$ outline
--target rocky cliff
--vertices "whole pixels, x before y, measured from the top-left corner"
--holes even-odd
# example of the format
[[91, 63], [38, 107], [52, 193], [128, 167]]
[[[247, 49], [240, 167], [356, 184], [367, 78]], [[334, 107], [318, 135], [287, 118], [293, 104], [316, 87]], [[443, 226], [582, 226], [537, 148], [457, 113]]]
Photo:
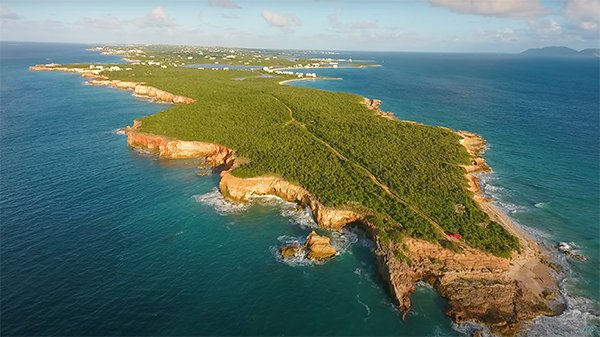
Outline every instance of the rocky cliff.
[[378, 99], [374, 99], [364, 98], [361, 104], [365, 105], [367, 108], [373, 111], [378, 115], [387, 119], [392, 120], [397, 120], [397, 119], [393, 113], [380, 110], [380, 106], [382, 102], [382, 101]]
[[190, 104], [194, 102], [194, 100], [190, 98], [174, 94], [149, 86], [142, 82], [132, 82], [116, 80], [108, 80], [106, 76], [101, 75], [101, 71], [96, 69], [61, 67], [60, 66], [51, 64], [52, 65], [38, 65], [29, 67], [29, 71], [55, 71], [77, 73], [84, 77], [91, 79], [87, 82], [91, 85], [100, 86], [108, 86], [120, 89], [133, 90], [135, 95], [142, 97], [146, 97], [161, 102], [176, 104]]
[[229, 170], [221, 172], [220, 189], [221, 193], [226, 197], [232, 200], [240, 202], [248, 202], [253, 196], [268, 195], [275, 195], [287, 201], [294, 202], [304, 207], [308, 206], [312, 210], [313, 216], [318, 225], [324, 228], [335, 229], [340, 229], [347, 224], [361, 220], [363, 217], [353, 211], [329, 208], [322, 205], [315, 196], [311, 194], [305, 189], [297, 185], [288, 182], [280, 178], [271, 176], [265, 176], [249, 178], [241, 178], [235, 177]]
[[133, 147], [146, 149], [156, 153], [163, 158], [177, 159], [184, 158], [203, 158], [211, 165], [225, 168], [220, 175], [220, 191], [225, 197], [238, 202], [249, 202], [254, 196], [271, 195], [277, 196], [287, 201], [295, 202], [304, 207], [310, 207], [316, 222], [323, 228], [339, 229], [350, 223], [362, 220], [362, 216], [352, 211], [329, 208], [322, 205], [316, 197], [301, 187], [274, 176], [264, 176], [248, 178], [239, 178], [230, 173], [236, 165], [236, 158], [233, 150], [218, 144], [194, 141], [186, 141], [171, 139], [167, 137], [144, 133], [139, 131], [141, 125], [140, 121], [135, 121], [133, 126], [125, 129], [128, 139], [128, 144]]
[[[203, 157], [212, 165], [225, 168], [220, 175], [220, 191], [228, 199], [239, 202], [249, 202], [254, 196], [273, 195], [311, 209], [315, 220], [322, 228], [339, 229], [352, 222], [363, 228], [376, 244], [375, 254], [381, 276], [388, 285], [391, 296], [405, 315], [411, 308], [410, 296], [416, 289], [415, 284], [419, 281], [429, 282], [439, 293], [449, 301], [448, 315], [458, 322], [474, 321], [486, 324], [495, 332], [505, 335], [513, 335], [519, 330], [520, 322], [542, 315], [551, 315], [560, 312], [562, 308], [556, 283], [544, 257], [535, 243], [520, 233], [505, 216], [499, 212], [482, 196], [478, 200], [483, 209], [496, 221], [502, 224], [520, 239], [524, 251], [515, 254], [509, 259], [497, 257], [468, 247], [457, 240], [447, 238], [460, 248], [456, 251], [437, 244], [407, 237], [401, 242], [384, 243], [379, 237], [377, 228], [366, 221], [364, 216], [353, 211], [329, 208], [322, 205], [315, 196], [302, 187], [275, 176], [264, 176], [248, 178], [240, 178], [233, 175], [232, 170], [237, 165], [234, 151], [222, 145], [193, 141], [182, 141], [139, 132], [140, 123], [136, 121], [133, 127], [126, 129], [129, 145], [154, 151], [164, 158], [182, 158]], [[479, 136], [469, 133], [459, 133], [464, 137], [462, 142], [473, 156], [472, 168], [465, 168], [469, 177], [474, 173], [489, 170], [479, 153], [485, 148], [485, 142]], [[478, 188], [478, 182], [473, 182], [473, 186]]]

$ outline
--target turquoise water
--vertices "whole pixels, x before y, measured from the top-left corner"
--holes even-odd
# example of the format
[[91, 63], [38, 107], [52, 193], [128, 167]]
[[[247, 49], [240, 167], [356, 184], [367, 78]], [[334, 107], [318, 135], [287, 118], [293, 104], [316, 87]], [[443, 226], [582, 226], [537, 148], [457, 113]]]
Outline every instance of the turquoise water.
[[[367, 97], [383, 99], [382, 110], [391, 111], [401, 119], [473, 131], [482, 135], [490, 143], [485, 157], [495, 173], [484, 177], [484, 191], [498, 200], [498, 205], [550, 250], [555, 252], [554, 246], [562, 241], [571, 243], [589, 259], [584, 263], [567, 260], [558, 254], [553, 256], [567, 268], [567, 277], [562, 284], [571, 310], [559, 318], [538, 320], [538, 331], [556, 334], [568, 327], [574, 328], [573, 333], [599, 332], [598, 323], [600, 292], [600, 204], [600, 114], [599, 63], [597, 59], [547, 58], [526, 58], [510, 55], [428, 54], [412, 53], [354, 53], [349, 56], [373, 59], [384, 66], [376, 68], [354, 69], [323, 69], [316, 72], [322, 76], [342, 77], [343, 81], [318, 81], [296, 82], [292, 85], [358, 93]], [[558, 330], [544, 330], [551, 326]]]
[[345, 247], [344, 241], [356, 241], [337, 258], [323, 265], [290, 265], [279, 262], [274, 251], [285, 240], [306, 236], [311, 230], [306, 214], [287, 204], [264, 202], [240, 209], [222, 202], [216, 192], [217, 176], [196, 177], [195, 161], [160, 160], [128, 149], [125, 137], [114, 132], [140, 116], [154, 113], [169, 107], [134, 98], [130, 92], [103, 87], [87, 87], [81, 77], [71, 74], [26, 71], [30, 64], [54, 62], [116, 62], [115, 58], [104, 57], [85, 51], [86, 46], [2, 43], [0, 147], [2, 160], [1, 189], [1, 335], [407, 335], [457, 335], [440, 309], [445, 303], [429, 288], [420, 288], [415, 295], [415, 310], [404, 323], [391, 304], [376, 273], [370, 243], [359, 234], [345, 233], [339, 245]]
[[[349, 231], [333, 238], [343, 254], [324, 264], [282, 263], [274, 252], [282, 242], [306, 236], [314, 225], [305, 212], [283, 202], [266, 199], [244, 208], [224, 202], [216, 191], [218, 176], [196, 177], [195, 161], [165, 161], [127, 148], [125, 137], [115, 131], [137, 118], [169, 107], [134, 98], [130, 92], [102, 87], [88, 87], [78, 75], [26, 71], [30, 64], [56, 62], [119, 62], [118, 58], [102, 56], [84, 50], [89, 46], [1, 42], [0, 97], [0, 247], [1, 335], [460, 335], [464, 328], [457, 329], [443, 313], [446, 304], [431, 288], [420, 286], [413, 297], [414, 308], [405, 322], [393, 308], [376, 273], [371, 243], [359, 232]], [[565, 285], [572, 307], [565, 316], [539, 321], [530, 333], [541, 335], [546, 331], [585, 331], [598, 313], [598, 231], [598, 65], [592, 63], [552, 64], [538, 68], [513, 59], [458, 55], [448, 58], [443, 55], [356, 54], [355, 59], [378, 58], [385, 65], [380, 68], [321, 70], [327, 74], [343, 77], [343, 81], [298, 83], [385, 99], [383, 108], [394, 111], [399, 117], [480, 132], [491, 142], [487, 157], [496, 172], [487, 183], [487, 191], [496, 195], [518, 221], [535, 230], [551, 246], [558, 241], [572, 241], [591, 259], [585, 263], [562, 261], [571, 271]]]

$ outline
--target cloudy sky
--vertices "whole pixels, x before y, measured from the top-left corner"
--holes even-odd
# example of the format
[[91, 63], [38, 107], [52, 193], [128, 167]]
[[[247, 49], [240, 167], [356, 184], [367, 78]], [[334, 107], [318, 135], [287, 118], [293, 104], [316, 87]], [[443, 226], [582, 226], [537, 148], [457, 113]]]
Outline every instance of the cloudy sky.
[[2, 0], [0, 7], [0, 39], [6, 41], [29, 41], [107, 43], [147, 43], [213, 45], [238, 47], [312, 49], [407, 51], [478, 52], [517, 52], [527, 48], [551, 45], [563, 45], [578, 49], [600, 46], [600, 0], [345, 0], [274, 0], [270, 1], [220, 0], [119, 0], [92, 1], [88, 0]]

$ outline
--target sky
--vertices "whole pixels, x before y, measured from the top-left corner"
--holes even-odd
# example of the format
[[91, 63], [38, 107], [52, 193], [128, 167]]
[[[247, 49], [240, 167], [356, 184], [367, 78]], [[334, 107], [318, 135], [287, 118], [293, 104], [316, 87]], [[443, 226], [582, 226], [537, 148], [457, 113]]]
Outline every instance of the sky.
[[445, 52], [519, 52], [528, 48], [559, 45], [579, 49], [600, 47], [600, 0], [319, 0], [174, 0], [105, 0], [101, 1], [79, 0], [1, 0], [0, 5], [0, 41], [36, 41], [47, 42], [177, 44], [235, 47], [285, 49]]

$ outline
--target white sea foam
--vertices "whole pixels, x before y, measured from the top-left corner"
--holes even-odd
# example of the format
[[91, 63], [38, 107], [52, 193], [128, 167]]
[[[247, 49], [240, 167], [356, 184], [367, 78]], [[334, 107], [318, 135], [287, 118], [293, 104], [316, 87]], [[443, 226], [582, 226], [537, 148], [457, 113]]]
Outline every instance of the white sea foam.
[[479, 331], [481, 337], [495, 337], [488, 327], [483, 325], [471, 322], [465, 322], [460, 324], [452, 323], [451, 326], [452, 328], [460, 333], [465, 336], [471, 336], [477, 331]]
[[356, 298], [358, 303], [362, 305], [365, 309], [366, 310], [366, 314], [365, 321], [370, 316], [371, 312], [371, 310], [369, 306], [365, 303], [360, 300], [359, 294], [356, 294]]
[[126, 135], [126, 133], [124, 129], [122, 128], [118, 128], [120, 129], [113, 130], [112, 133], [118, 135]]
[[[305, 253], [297, 253], [295, 256], [286, 258], [284, 259], [279, 252], [280, 246], [271, 246], [270, 249], [271, 254], [275, 257], [276, 261], [280, 262], [293, 267], [303, 267], [318, 264], [325, 263], [322, 261], [315, 261], [307, 258]], [[277, 239], [283, 243], [280, 245], [288, 245], [295, 244], [300, 245], [304, 244], [304, 238], [294, 238], [286, 236], [282, 236]]]
[[508, 202], [497, 200], [497, 204], [503, 208], [507, 213], [512, 213], [523, 212], [527, 211], [527, 207]]
[[[553, 238], [547, 232], [520, 224], [513, 219], [514, 223], [529, 236], [538, 242], [547, 249], [553, 261], [557, 262], [565, 271], [559, 286], [561, 294], [565, 300], [567, 308], [561, 315], [550, 317], [542, 316], [524, 325], [523, 335], [536, 337], [541, 336], [600, 336], [600, 303], [591, 299], [570, 295], [566, 285], [572, 276], [569, 260], [552, 245]], [[493, 173], [479, 176], [484, 195], [491, 197], [496, 200], [495, 204], [503, 211], [509, 214], [529, 210], [525, 206], [517, 205], [507, 201], [511, 196], [510, 191], [493, 183], [496, 177]], [[464, 323], [459, 325], [453, 323], [453, 328], [463, 334], [470, 335], [477, 330], [482, 331], [482, 336], [493, 336], [487, 327], [472, 323]], [[539, 202], [534, 204], [535, 208], [548, 208], [548, 202]], [[577, 245], [573, 242], [568, 242], [569, 246], [576, 252]]]
[[193, 198], [198, 202], [209, 206], [216, 210], [219, 214], [223, 215], [234, 214], [240, 213], [246, 210], [248, 206], [246, 204], [238, 203], [234, 203], [226, 200], [216, 187], [210, 192], [200, 195], [194, 195]]
[[[307, 258], [305, 254], [297, 254], [296, 256], [284, 259], [281, 256], [279, 252], [279, 248], [284, 245], [304, 245], [306, 241], [306, 236], [296, 237], [286, 235], [282, 235], [276, 239], [281, 243], [277, 246], [273, 246], [269, 249], [275, 257], [277, 261], [293, 266], [303, 266], [319, 264], [323, 264], [328, 261], [314, 261]], [[331, 245], [337, 250], [336, 256], [346, 253], [352, 244], [359, 242], [359, 235], [353, 230], [344, 230], [340, 232], [330, 232], [329, 236]], [[361, 270], [357, 268], [355, 271], [360, 276]]]
[[319, 227], [314, 220], [312, 212], [309, 207], [304, 208], [299, 208], [296, 204], [292, 203], [288, 203], [282, 206], [281, 215], [289, 219], [289, 223], [300, 226], [300, 228], [305, 229], [314, 229]]
[[335, 248], [338, 253], [338, 255], [346, 252], [351, 245], [358, 242], [358, 234], [351, 230], [345, 229], [340, 232], [331, 232], [330, 241], [331, 245]]
[[553, 317], [548, 317], [542, 316], [525, 325], [524, 329], [526, 336], [536, 337], [549, 336], [596, 336], [600, 335], [600, 317], [598, 313], [594, 311], [594, 304], [591, 300], [581, 297], [571, 297], [564, 293], [567, 304], [567, 309], [561, 315]]

